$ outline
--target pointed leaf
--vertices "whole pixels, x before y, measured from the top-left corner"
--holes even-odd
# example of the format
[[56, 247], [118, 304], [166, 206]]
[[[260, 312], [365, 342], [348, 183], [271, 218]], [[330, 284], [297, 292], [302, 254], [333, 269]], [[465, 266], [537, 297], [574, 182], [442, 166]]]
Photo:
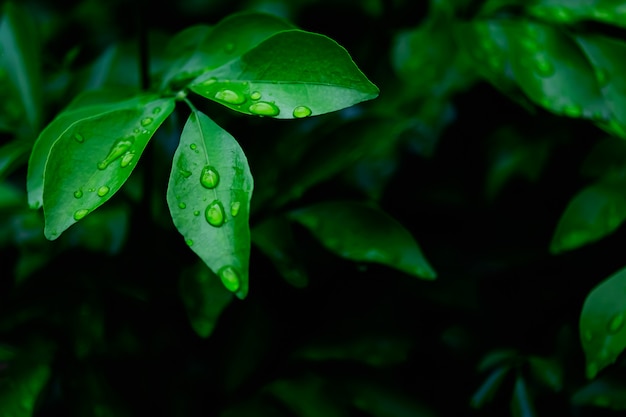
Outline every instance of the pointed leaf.
[[626, 300], [624, 296], [626, 292], [626, 268], [623, 268], [595, 287], [588, 295], [583, 306], [580, 319], [580, 336], [587, 363], [587, 377], [591, 379], [595, 377], [599, 371], [614, 362], [626, 346]]
[[185, 271], [181, 274], [179, 286], [179, 291], [189, 319], [194, 330], [201, 338], [208, 338], [211, 334], [223, 310], [229, 305], [233, 298], [231, 292], [226, 291], [219, 279], [211, 270], [202, 263]]
[[277, 33], [242, 55], [219, 68], [209, 71], [194, 81], [190, 88], [194, 92], [237, 111], [247, 114], [280, 118], [301, 118], [339, 110], [378, 96], [378, 88], [370, 82], [356, 66], [346, 50], [334, 41], [322, 35], [298, 30], [290, 30]]
[[500, 366], [493, 370], [478, 389], [473, 395], [470, 401], [470, 406], [477, 409], [482, 407], [493, 399], [496, 393], [507, 375], [510, 368], [509, 366]]
[[551, 253], [556, 253], [577, 248], [584, 245], [598, 240], [608, 235], [617, 229], [626, 218], [626, 197], [623, 192], [623, 187], [618, 184], [604, 183], [596, 183], [583, 189], [570, 201], [559, 221], [550, 246]]
[[380, 263], [424, 279], [434, 279], [436, 274], [422, 253], [420, 247], [407, 230], [397, 221], [381, 210], [361, 203], [348, 202], [327, 202], [292, 211], [290, 217], [309, 229], [312, 234], [328, 249], [338, 255], [351, 260]]
[[29, 172], [29, 195], [32, 201], [37, 202], [41, 191], [41, 183], [43, 178], [43, 204], [46, 223], [44, 232], [48, 239], [56, 239], [63, 231], [107, 201], [128, 179], [146, 145], [156, 130], [174, 109], [175, 100], [171, 98], [162, 99], [155, 95], [143, 95], [126, 101], [87, 107], [63, 112], [42, 132], [32, 153]]
[[42, 81], [40, 59], [39, 40], [37, 36], [38, 31], [35, 23], [29, 15], [11, 2], [7, 2], [3, 7], [4, 15], [0, 24], [0, 55], [4, 61], [4, 65], [7, 70], [7, 74], [21, 101], [29, 126], [36, 131], [41, 121], [42, 103]]
[[248, 222], [250, 200], [253, 188], [253, 181], [245, 155], [235, 139], [201, 112], [193, 111], [184, 127], [179, 144], [175, 154], [167, 192], [167, 200], [174, 224], [191, 248], [222, 280], [227, 289], [235, 293], [240, 298], [244, 298], [248, 291], [248, 268], [250, 249], [250, 232]]
[[515, 384], [511, 404], [511, 413], [513, 417], [534, 417], [537, 415], [534, 408], [533, 400], [528, 390], [525, 380], [518, 374]]

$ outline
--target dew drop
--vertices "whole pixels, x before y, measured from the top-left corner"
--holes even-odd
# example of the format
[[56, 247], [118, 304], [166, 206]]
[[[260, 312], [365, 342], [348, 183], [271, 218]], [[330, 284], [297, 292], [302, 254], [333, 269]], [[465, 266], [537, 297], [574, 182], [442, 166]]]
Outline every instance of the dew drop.
[[199, 210], [195, 210], [193, 213], [194, 216], [198, 216], [200, 215], [200, 211]]
[[220, 177], [219, 174], [214, 167], [207, 165], [202, 170], [200, 178], [200, 182], [202, 186], [209, 189], [213, 189], [218, 185]]
[[133, 153], [135, 152], [126, 152], [122, 157], [120, 162], [120, 166], [123, 168], [129, 166], [133, 159], [135, 154]]
[[153, 119], [151, 117], [147, 117], [143, 119], [142, 118], [141, 123], [140, 121], [141, 126], [145, 127], [149, 125], [153, 122]]
[[232, 90], [225, 89], [218, 91], [215, 95], [215, 99], [225, 102], [229, 104], [235, 104], [235, 105], [244, 103], [246, 100], [245, 96], [239, 93]]
[[310, 116], [312, 113], [311, 109], [305, 106], [298, 106], [294, 108], [293, 112], [293, 116], [296, 118], [302, 118]]
[[186, 204], [187, 203], [181, 202], [178, 205], [178, 207], [181, 209], [185, 209], [187, 207]]
[[130, 135], [123, 138], [119, 139], [114, 143], [105, 159], [97, 164], [98, 169], [103, 170], [107, 168], [109, 164], [127, 152], [134, 143], [134, 136]]
[[159, 114], [161, 112], [161, 108], [159, 107], [155, 107], [157, 108], [154, 108], [152, 113], [155, 115]]
[[195, 150], [197, 149], [197, 145], [195, 143], [191, 143], [193, 144], [190, 144], [190, 148], [191, 150]]
[[89, 210], [87, 209], [80, 209], [75, 211], [73, 217], [76, 221], [80, 220], [86, 216], [89, 212]]
[[261, 102], [263, 101], [251, 104], [248, 109], [252, 113], [261, 116], [269, 116], [273, 117], [278, 115], [280, 111], [278, 107], [271, 103], [267, 102]]
[[134, 128], [136, 129], [133, 129], [133, 132], [136, 134], [138, 134], [142, 131], [138, 128]]
[[226, 266], [221, 268], [218, 272], [218, 274], [223, 284], [228, 290], [232, 292], [236, 292], [240, 287], [240, 279], [238, 274], [234, 267], [230, 266]]
[[106, 195], [110, 190], [111, 189], [107, 186], [102, 186], [98, 189], [97, 194], [98, 196], [102, 197]]
[[78, 189], [80, 190], [75, 191], [73, 194], [76, 199], [82, 198], [83, 194], [82, 190]]
[[215, 200], [206, 207], [205, 215], [206, 219], [209, 224], [215, 227], [219, 227], [223, 225], [225, 220], [225, 216], [224, 209], [222, 204], [219, 200]]
[[255, 91], [250, 94], [251, 101], [252, 100], [259, 100], [262, 96], [260, 92], [256, 91]]
[[194, 243], [192, 239], [186, 239], [185, 241], [188, 246], [193, 246]]
[[619, 313], [615, 315], [614, 315], [610, 321], [608, 325], [608, 332], [614, 334], [616, 333], [623, 327], [624, 323], [624, 318], [625, 318], [623, 313]]
[[83, 143], [84, 142], [84, 138], [81, 134], [77, 133], [75, 134], [74, 135], [74, 140], [79, 143]]
[[241, 203], [237, 201], [238, 202], [232, 202], [231, 205], [231, 214], [234, 218], [235, 217], [238, 215], [240, 209]]

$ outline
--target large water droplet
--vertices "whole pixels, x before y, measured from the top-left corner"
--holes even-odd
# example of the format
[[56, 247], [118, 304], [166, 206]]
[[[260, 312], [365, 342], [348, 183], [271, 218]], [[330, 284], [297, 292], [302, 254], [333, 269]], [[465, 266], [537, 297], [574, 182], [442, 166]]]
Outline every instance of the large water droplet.
[[123, 138], [119, 139], [114, 143], [105, 159], [103, 160], [97, 165], [98, 169], [103, 170], [107, 168], [109, 164], [127, 152], [134, 143], [134, 136], [130, 135]]
[[610, 321], [608, 325], [608, 329], [607, 329], [609, 333], [616, 333], [623, 327], [625, 318], [623, 313], [619, 313], [615, 315], [614, 315]]
[[235, 217], [238, 215], [241, 205], [241, 203], [237, 201], [238, 202], [232, 202], [231, 205], [231, 214], [234, 218]]
[[217, 100], [223, 101], [227, 103], [236, 105], [244, 103], [246, 99], [244, 95], [232, 90], [224, 89], [219, 91], [214, 95]]
[[260, 92], [256, 91], [255, 91], [250, 94], [251, 101], [252, 100], [259, 100], [262, 96]]
[[82, 198], [83, 194], [83, 192], [80, 188], [79, 190], [75, 191], [73, 194], [76, 199]]
[[79, 143], [83, 143], [84, 142], [84, 138], [81, 134], [77, 133], [75, 134], [74, 135], [74, 140]]
[[110, 190], [111, 189], [107, 186], [102, 186], [98, 189], [97, 194], [98, 196], [102, 197], [106, 195]]
[[234, 267], [230, 266], [226, 266], [221, 268], [218, 272], [218, 274], [223, 284], [228, 290], [232, 292], [236, 292], [240, 287], [240, 279], [238, 274]]
[[302, 118], [310, 116], [312, 113], [311, 109], [305, 106], [298, 106], [294, 108], [293, 112], [293, 116], [296, 118]]
[[272, 117], [277, 116], [280, 112], [278, 107], [273, 104], [268, 102], [264, 102], [260, 101], [249, 106], [248, 110], [252, 113], [257, 115], [264, 116], [268, 116]]
[[86, 216], [89, 212], [89, 210], [87, 209], [80, 209], [75, 211], [73, 217], [76, 221], [80, 220]]
[[126, 152], [122, 157], [120, 162], [120, 166], [123, 168], [129, 166], [133, 159], [135, 154], [134, 152]]
[[215, 188], [218, 184], [220, 179], [219, 174], [215, 168], [211, 166], [207, 165], [202, 170], [200, 178], [200, 182], [203, 187], [210, 189]]
[[140, 121], [141, 126], [145, 127], [149, 125], [153, 122], [153, 119], [151, 117], [147, 117], [143, 119], [142, 118], [141, 123]]
[[225, 216], [224, 209], [222, 204], [219, 200], [215, 200], [206, 207], [205, 215], [206, 219], [209, 224], [215, 227], [219, 227], [223, 225], [225, 220]]

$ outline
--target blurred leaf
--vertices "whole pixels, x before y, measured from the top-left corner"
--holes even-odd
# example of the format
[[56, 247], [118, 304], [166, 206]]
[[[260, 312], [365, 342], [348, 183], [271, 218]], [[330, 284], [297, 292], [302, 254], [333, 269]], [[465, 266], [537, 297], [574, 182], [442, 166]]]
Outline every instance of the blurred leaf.
[[253, 181], [245, 154], [235, 139], [201, 112], [194, 110], [190, 115], [184, 128], [174, 158], [167, 193], [167, 202], [175, 226], [184, 237], [187, 244], [221, 279], [225, 287], [243, 299], [248, 293], [248, 268], [250, 252], [249, 208], [253, 187]]
[[577, 405], [601, 407], [602, 408], [608, 408], [614, 410], [622, 410], [626, 409], [626, 386], [622, 381], [601, 377], [596, 380], [584, 386], [576, 391], [572, 397], [572, 402]]
[[380, 263], [418, 277], [426, 279], [436, 279], [436, 274], [422, 253], [420, 247], [410, 234], [401, 224], [379, 209], [361, 203], [345, 201], [347, 202], [326, 202], [295, 210], [290, 213], [290, 218], [305, 226], [327, 249], [340, 256], [350, 260]]
[[299, 417], [345, 417], [349, 415], [342, 405], [338, 400], [327, 384], [325, 380], [320, 377], [312, 375], [307, 375], [295, 380], [278, 379], [265, 388], [282, 401]]
[[563, 370], [560, 364], [556, 360], [533, 356], [527, 358], [532, 375], [540, 382], [547, 387], [556, 392], [561, 391], [563, 384]]
[[71, 386], [76, 391], [69, 394], [74, 394], [70, 401], [76, 415], [84, 416], [103, 417], [129, 417], [133, 414], [125, 407], [124, 403], [115, 392], [105, 377], [105, 373], [103, 368], [94, 368], [88, 365], [83, 365], [80, 372], [74, 379], [75, 383]]
[[271, 217], [256, 225], [251, 231], [252, 241], [259, 249], [264, 254], [269, 258], [281, 276], [290, 284], [298, 288], [307, 287], [309, 279], [306, 270], [300, 261], [296, 243], [293, 236], [290, 223], [283, 217]]
[[510, 370], [510, 366], [499, 366], [493, 370], [478, 389], [472, 396], [470, 402], [470, 406], [477, 409], [482, 408], [484, 405], [493, 400], [496, 393]]
[[[13, 360], [17, 355], [19, 350], [15, 348], [8, 345], [2, 344], [0, 344], [0, 361], [4, 362]], [[0, 369], [1, 372], [4, 369]]]
[[117, 204], [105, 206], [79, 223], [74, 227], [67, 231], [66, 241], [70, 247], [78, 247], [94, 251], [103, 252], [113, 255], [120, 253], [128, 235], [130, 223], [130, 209], [127, 205]]
[[623, 191], [623, 186], [618, 184], [598, 182], [585, 188], [572, 198], [559, 221], [550, 246], [550, 251], [556, 254], [567, 250], [571, 250], [600, 239], [608, 235], [617, 229], [626, 218], [626, 196]]
[[231, 302], [233, 298], [232, 293], [226, 290], [216, 275], [203, 263], [200, 263], [195, 266], [184, 270], [181, 274], [179, 284], [179, 292], [192, 327], [198, 336], [202, 338], [207, 338], [211, 335], [218, 320], [223, 311]]
[[490, 369], [497, 367], [501, 367], [504, 365], [510, 365], [516, 362], [520, 362], [520, 357], [519, 353], [515, 350], [509, 349], [497, 349], [499, 350], [494, 350], [485, 355], [478, 365], [476, 369], [480, 372], [484, 372]]
[[626, 267], [615, 273], [595, 287], [587, 296], [582, 309], [580, 320], [580, 336], [587, 363], [586, 374], [589, 379], [594, 379], [598, 372], [615, 361], [626, 346], [626, 300], [623, 296], [626, 292]]
[[219, 415], [221, 417], [293, 417], [293, 414], [285, 410], [283, 406], [278, 406], [273, 398], [270, 401], [266, 396], [256, 395], [252, 399], [242, 400], [238, 401], [222, 411]]
[[529, 392], [524, 378], [518, 375], [515, 383], [511, 405], [511, 409], [512, 417], [534, 417], [537, 415], [534, 408], [533, 400]]
[[78, 359], [83, 359], [94, 353], [102, 352], [105, 341], [105, 323], [104, 310], [102, 304], [94, 297], [85, 297], [86, 301], [79, 306], [74, 316], [74, 353]]
[[605, 23], [626, 27], [624, 17], [626, 14], [626, 9], [622, 1], [616, 0], [535, 0], [527, 2], [528, 10], [534, 15], [551, 22], [568, 24], [583, 20], [594, 20]]
[[3, 9], [4, 14], [0, 23], [0, 53], [9, 78], [19, 97], [23, 106], [28, 124], [34, 132], [38, 131], [42, 118], [42, 81], [38, 32], [36, 24], [27, 11], [23, 10], [12, 2], [5, 2]]
[[9, 208], [19, 206], [25, 203], [25, 195], [22, 190], [17, 188], [16, 186], [11, 183], [4, 181], [0, 181], [0, 209]]
[[413, 393], [407, 395], [398, 388], [392, 388], [379, 382], [361, 381], [357, 383], [352, 383], [349, 387], [353, 393], [353, 402], [355, 407], [375, 417], [433, 417], [437, 415], [418, 400]]
[[581, 167], [581, 174], [586, 177], [591, 178], [602, 178], [611, 181], [618, 181], [626, 178], [626, 142], [622, 139], [611, 136], [596, 142], [591, 151], [587, 153], [586, 157]]
[[11, 141], [1, 146], [0, 147], [0, 179], [1, 179], [7, 176], [26, 162], [32, 146], [32, 143], [28, 140], [19, 138]]

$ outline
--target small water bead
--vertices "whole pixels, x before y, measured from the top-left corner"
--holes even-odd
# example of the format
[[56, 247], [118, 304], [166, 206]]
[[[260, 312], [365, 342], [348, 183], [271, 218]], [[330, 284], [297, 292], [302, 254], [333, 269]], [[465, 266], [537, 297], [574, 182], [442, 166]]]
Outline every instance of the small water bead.
[[215, 95], [215, 99], [225, 102], [229, 104], [235, 104], [233, 105], [243, 104], [246, 100], [244, 95], [232, 90], [226, 89], [218, 91]]
[[138, 134], [142, 131], [138, 128], [134, 128], [133, 131], [135, 134]]
[[215, 200], [206, 207], [205, 215], [206, 219], [209, 224], [215, 227], [219, 227], [223, 225], [225, 221], [225, 216], [224, 209], [222, 204], [219, 200]]
[[252, 100], [259, 100], [262, 96], [260, 92], [256, 91], [255, 91], [250, 94], [251, 101]]
[[181, 209], [185, 209], [187, 207], [186, 203], [182, 202], [181, 201], [178, 205], [179, 208]]
[[190, 144], [190, 148], [191, 150], [195, 150], [197, 149], [197, 145], [195, 143], [191, 143], [193, 144]]
[[199, 210], [195, 210], [193, 213], [194, 216], [198, 216], [200, 215], [200, 211]]
[[159, 107], [155, 107], [157, 108], [154, 108], [152, 113], [155, 115], [159, 114], [161, 112], [161, 108]]
[[614, 334], [616, 333], [623, 327], [624, 323], [624, 314], [620, 313], [619, 313], [614, 316], [613, 316], [608, 325], [608, 332]]
[[153, 122], [153, 118], [149, 117], [145, 117], [147, 118], [142, 119], [140, 123], [141, 125], [141, 126], [145, 127], [149, 125]]
[[97, 194], [98, 196], [103, 197], [107, 194], [109, 193], [110, 189], [108, 186], [102, 186], [98, 189]]
[[273, 104], [268, 102], [263, 102], [262, 101], [251, 104], [248, 109], [252, 113], [261, 116], [268, 116], [273, 117], [278, 115], [280, 111], [278, 107]]
[[76, 221], [80, 220], [86, 216], [89, 212], [89, 210], [87, 209], [80, 209], [75, 211], [73, 217]]
[[239, 202], [232, 202], [231, 205], [231, 214], [234, 218], [235, 217], [238, 215], [241, 205], [241, 203]]
[[76, 133], [75, 135], [74, 133], [74, 140], [79, 143], [83, 143], [84, 141], [84, 137], [80, 134]]
[[312, 113], [311, 109], [305, 106], [298, 106], [294, 108], [293, 112], [293, 116], [296, 118], [304, 118], [310, 116]]
[[185, 241], [188, 246], [193, 246], [194, 243], [192, 239], [186, 239]]
[[208, 189], [212, 189], [216, 187], [219, 183], [220, 178], [219, 174], [215, 168], [208, 165], [203, 168], [201, 173], [200, 180], [201, 185]]
[[75, 191], [73, 194], [76, 199], [82, 198], [83, 194], [82, 190], [78, 189], [80, 190]]
[[214, 77], [211, 77], [201, 83], [202, 86], [208, 87], [216, 83], [217, 81], [218, 80]]
[[130, 135], [117, 140], [113, 145], [106, 158], [97, 164], [98, 169], [103, 170], [107, 168], [109, 164], [126, 153], [134, 143], [135, 137]]
[[218, 272], [218, 274], [224, 286], [231, 292], [235, 292], [239, 289], [241, 285], [239, 275], [233, 266], [226, 266], [221, 268]]
[[135, 152], [126, 152], [122, 157], [120, 162], [120, 166], [123, 168], [129, 166], [133, 159], [135, 154], [133, 153]]

